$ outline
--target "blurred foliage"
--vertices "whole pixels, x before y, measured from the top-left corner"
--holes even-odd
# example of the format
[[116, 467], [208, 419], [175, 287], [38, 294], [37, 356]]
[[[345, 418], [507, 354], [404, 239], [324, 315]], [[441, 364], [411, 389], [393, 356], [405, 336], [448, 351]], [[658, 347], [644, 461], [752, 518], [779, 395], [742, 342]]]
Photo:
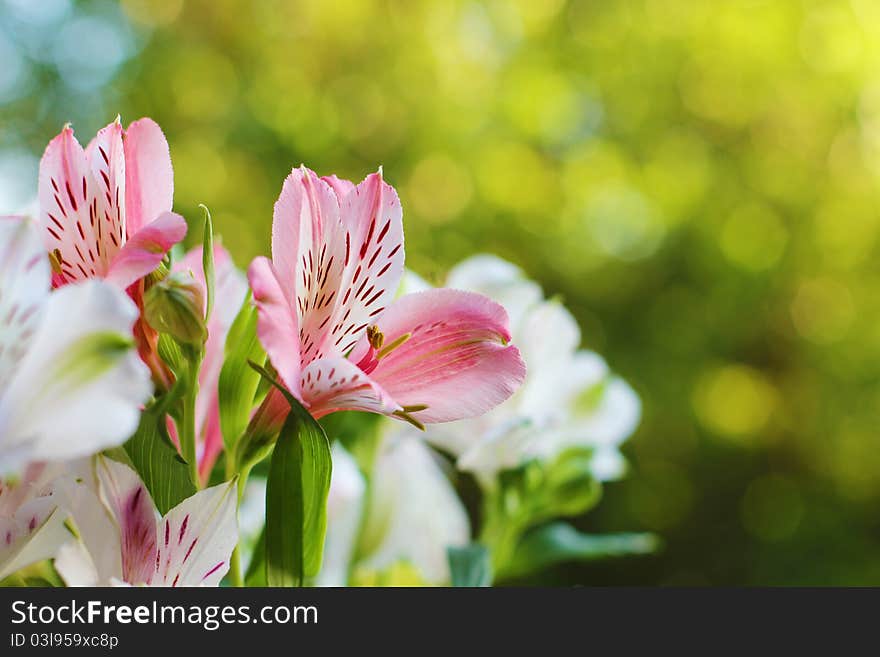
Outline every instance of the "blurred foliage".
[[545, 583], [714, 584], [880, 584], [880, 269], [874, 260], [880, 223], [880, 5], [872, 0], [677, 0], [355, 1], [126, 0], [122, 3], [0, 0], [0, 211], [16, 209], [35, 192], [36, 157], [65, 121], [72, 121], [83, 141], [120, 112], [125, 122], [146, 114], [156, 118], [169, 137], [176, 174], [176, 205], [199, 235], [198, 202], [210, 206], [218, 233], [241, 266], [268, 247], [272, 206], [290, 166], [303, 162], [319, 172], [359, 179], [380, 165], [402, 195], [410, 267], [436, 280], [452, 263], [476, 251], [492, 251], [517, 263], [569, 306], [582, 323], [585, 346], [599, 351], [638, 390], [644, 402], [644, 422], [625, 450], [632, 464], [627, 480], [607, 486], [602, 504], [579, 524], [587, 531], [653, 530], [664, 536], [665, 551], [654, 557], [555, 568], [539, 580]]

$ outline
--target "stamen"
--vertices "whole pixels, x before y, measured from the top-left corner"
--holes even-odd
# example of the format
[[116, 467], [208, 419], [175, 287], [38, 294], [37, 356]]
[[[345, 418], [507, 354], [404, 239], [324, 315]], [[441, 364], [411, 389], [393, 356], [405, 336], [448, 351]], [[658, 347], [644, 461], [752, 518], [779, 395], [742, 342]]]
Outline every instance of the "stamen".
[[52, 271], [58, 275], [62, 275], [62, 271], [61, 266], [63, 261], [60, 250], [56, 248], [48, 254], [49, 259]]
[[369, 325], [366, 332], [369, 345], [367, 351], [356, 365], [366, 374], [370, 374], [379, 365], [379, 360], [387, 355], [410, 339], [412, 333], [407, 333], [399, 337], [389, 344], [384, 347], [384, 335], [376, 325]]
[[371, 347], [377, 350], [381, 349], [384, 343], [384, 336], [376, 325], [372, 325], [367, 328], [367, 337]]
[[369, 325], [366, 332], [369, 348], [357, 365], [365, 374], [369, 374], [378, 366], [377, 350], [381, 348], [384, 342], [384, 336], [376, 325]]
[[405, 409], [393, 412], [393, 415], [407, 422], [421, 431], [425, 431], [425, 425], [413, 417]]
[[381, 349], [377, 355], [377, 359], [381, 359], [406, 342], [412, 337], [412, 333], [406, 333], [397, 338], [393, 342]]

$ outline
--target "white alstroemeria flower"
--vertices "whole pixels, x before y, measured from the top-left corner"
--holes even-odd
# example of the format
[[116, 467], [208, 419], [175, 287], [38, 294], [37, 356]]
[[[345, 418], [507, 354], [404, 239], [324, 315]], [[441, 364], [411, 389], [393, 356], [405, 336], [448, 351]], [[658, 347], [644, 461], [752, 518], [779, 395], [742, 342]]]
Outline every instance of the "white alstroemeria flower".
[[58, 467], [42, 463], [36, 463], [28, 466], [20, 480], [14, 483], [0, 481], [0, 580], [33, 563], [54, 557], [59, 547], [72, 536], [64, 526], [65, 513], [57, 508], [57, 503], [52, 484], [58, 473]]
[[335, 442], [332, 448], [333, 466], [327, 504], [327, 526], [321, 570], [315, 581], [316, 586], [326, 586], [339, 587], [347, 584], [351, 562], [357, 542], [363, 516], [366, 488], [366, 482], [355, 460], [339, 443]]
[[488, 486], [499, 470], [517, 466], [532, 458], [549, 460], [568, 447], [582, 446], [594, 449], [593, 474], [602, 481], [619, 478], [625, 470], [625, 462], [618, 448], [634, 431], [640, 418], [640, 400], [627, 383], [612, 374], [604, 360], [595, 353], [579, 349], [581, 337], [579, 327], [570, 313], [557, 301], [544, 299], [540, 287], [513, 265], [494, 256], [480, 255], [464, 261], [451, 270], [446, 282], [447, 286], [481, 293], [501, 303], [508, 311], [512, 335], [527, 366], [526, 380], [519, 390], [507, 401], [480, 417], [429, 427], [426, 436], [429, 441], [457, 456], [459, 468], [472, 472]]
[[425, 583], [446, 585], [451, 581], [446, 548], [464, 546], [470, 541], [470, 524], [466, 511], [433, 452], [421, 441], [416, 433], [408, 428], [399, 428], [385, 437], [375, 462], [368, 496], [366, 523], [360, 546], [364, 553], [358, 556], [358, 567], [378, 572], [401, 563], [413, 566]]
[[0, 476], [14, 478], [32, 461], [62, 461], [87, 455], [123, 442], [136, 430], [140, 408], [152, 391], [149, 372], [133, 348], [132, 327], [138, 315], [136, 305], [122, 292], [103, 282], [94, 280], [50, 291], [50, 265], [36, 226], [23, 217], [0, 217]]
[[64, 545], [55, 562], [56, 569], [69, 586], [143, 585], [150, 586], [217, 586], [229, 568], [230, 557], [238, 539], [236, 515], [237, 489], [235, 480], [200, 491], [182, 502], [161, 517], [143, 483], [135, 472], [127, 466], [99, 455], [94, 461], [93, 471], [68, 484], [65, 494], [81, 540]]

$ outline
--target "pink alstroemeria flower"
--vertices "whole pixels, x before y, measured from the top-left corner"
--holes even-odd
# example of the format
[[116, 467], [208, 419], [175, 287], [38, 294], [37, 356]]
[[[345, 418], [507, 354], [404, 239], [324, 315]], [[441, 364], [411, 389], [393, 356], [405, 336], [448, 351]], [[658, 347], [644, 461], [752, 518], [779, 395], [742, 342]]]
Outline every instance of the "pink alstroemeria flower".
[[[118, 119], [101, 130], [84, 150], [68, 125], [48, 145], [40, 163], [39, 188], [40, 223], [43, 230], [44, 243], [53, 260], [53, 287], [90, 278], [102, 278], [124, 290], [141, 306], [142, 279], [155, 269], [170, 248], [185, 237], [187, 227], [183, 217], [171, 212], [173, 195], [173, 173], [167, 141], [158, 125], [150, 119], [143, 117], [124, 131]], [[159, 378], [168, 379], [156, 353], [156, 333], [142, 321], [136, 329], [141, 355]]]
[[[339, 410], [359, 410], [395, 416], [415, 424], [448, 421], [481, 414], [510, 397], [525, 377], [525, 367], [516, 347], [509, 344], [508, 316], [502, 306], [481, 295], [448, 289], [435, 289], [394, 299], [404, 267], [402, 212], [397, 193], [375, 172], [357, 186], [332, 176], [321, 178], [303, 166], [288, 176], [274, 210], [272, 234], [272, 260], [260, 256], [252, 262], [248, 274], [258, 311], [258, 336], [283, 384], [317, 418]], [[258, 412], [258, 423], [275, 426], [287, 406], [274, 391]]]
[[[218, 383], [225, 356], [225, 346], [227, 335], [241, 307], [247, 292], [247, 283], [243, 274], [236, 267], [228, 251], [217, 243], [214, 250], [215, 290], [212, 312], [207, 322], [208, 336], [199, 374], [199, 388], [195, 408], [196, 435], [198, 440], [198, 461], [199, 473], [203, 483], [207, 482], [212, 468], [223, 448], [218, 395]], [[202, 247], [195, 247], [173, 266], [175, 271], [191, 272], [203, 290], [203, 297], [207, 304], [207, 295], [202, 260]], [[172, 422], [169, 418], [169, 428], [176, 443], [177, 435]]]

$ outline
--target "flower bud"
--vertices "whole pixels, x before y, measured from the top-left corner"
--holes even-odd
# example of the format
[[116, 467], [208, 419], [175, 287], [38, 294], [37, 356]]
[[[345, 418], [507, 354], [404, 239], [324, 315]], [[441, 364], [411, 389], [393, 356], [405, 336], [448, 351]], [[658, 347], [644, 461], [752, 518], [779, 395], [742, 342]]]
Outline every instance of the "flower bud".
[[180, 342], [195, 345], [204, 343], [207, 337], [207, 332], [204, 316], [205, 299], [201, 284], [188, 272], [173, 272], [160, 281], [153, 284], [144, 295], [144, 318], [157, 331], [167, 333]]

